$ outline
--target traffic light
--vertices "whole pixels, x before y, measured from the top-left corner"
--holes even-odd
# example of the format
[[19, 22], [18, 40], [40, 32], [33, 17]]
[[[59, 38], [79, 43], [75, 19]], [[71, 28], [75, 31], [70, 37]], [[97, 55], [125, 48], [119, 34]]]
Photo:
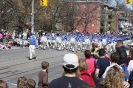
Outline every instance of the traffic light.
[[48, 0], [40, 0], [40, 6], [47, 6], [48, 4]]
[[132, 4], [133, 2], [133, 0], [125, 0], [126, 4]]

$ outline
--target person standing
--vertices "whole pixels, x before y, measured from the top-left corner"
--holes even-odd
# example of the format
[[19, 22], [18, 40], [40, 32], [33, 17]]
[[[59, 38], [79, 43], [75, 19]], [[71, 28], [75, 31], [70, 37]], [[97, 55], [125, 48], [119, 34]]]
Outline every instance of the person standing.
[[48, 80], [48, 71], [49, 63], [45, 61], [43, 61], [42, 64], [42, 70], [39, 72], [38, 77], [38, 81], [39, 79], [38, 84], [38, 88], [48, 88], [49, 83]]
[[35, 54], [36, 43], [36, 39], [34, 34], [32, 34], [29, 40], [30, 45], [29, 48], [30, 57], [29, 60], [36, 59]]
[[108, 66], [110, 66], [110, 64], [109, 59], [108, 61], [105, 57], [106, 53], [104, 48], [103, 48], [99, 50], [98, 55], [99, 53], [99, 58], [96, 64], [96, 68], [95, 75], [96, 78], [101, 79], [103, 74]]
[[87, 70], [90, 75], [94, 78], [95, 71], [96, 67], [95, 59], [93, 57], [92, 59], [91, 52], [90, 50], [86, 50], [84, 53], [85, 57], [85, 60], [88, 65], [88, 66]]
[[64, 70], [64, 76], [61, 77], [53, 80], [52, 81], [49, 85], [48, 88], [76, 88], [83, 85], [89, 85], [87, 83], [80, 79], [81, 78], [76, 77], [76, 71], [77, 71], [79, 67], [78, 68], [79, 65], [78, 60], [79, 62], [77, 55], [69, 53], [70, 54], [65, 54], [63, 59], [62, 66]]
[[1, 31], [0, 34], [0, 42], [3, 42], [3, 36]]
[[121, 65], [125, 63], [127, 59], [127, 56], [126, 49], [123, 44], [123, 41], [122, 40], [118, 40], [116, 46], [116, 51], [120, 56], [120, 60], [119, 58], [118, 64]]

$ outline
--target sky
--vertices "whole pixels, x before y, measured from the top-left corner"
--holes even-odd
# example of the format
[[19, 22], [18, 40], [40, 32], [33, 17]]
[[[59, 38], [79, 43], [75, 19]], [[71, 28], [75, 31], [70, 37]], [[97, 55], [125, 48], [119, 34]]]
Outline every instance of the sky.
[[[125, 0], [118, 0], [120, 1], [119, 4], [124, 4], [128, 7], [126, 8], [129, 8], [133, 10], [133, 7], [131, 5], [127, 5], [125, 2]], [[117, 4], [115, 0], [107, 0], [110, 2], [108, 3], [115, 7]]]

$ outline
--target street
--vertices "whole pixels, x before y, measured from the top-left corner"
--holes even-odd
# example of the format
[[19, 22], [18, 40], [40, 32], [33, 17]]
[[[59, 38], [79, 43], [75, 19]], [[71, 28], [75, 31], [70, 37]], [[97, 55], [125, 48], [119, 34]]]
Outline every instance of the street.
[[36, 85], [37, 87], [38, 79], [38, 74], [41, 69], [41, 62], [44, 61], [48, 61], [50, 63], [49, 72], [49, 81], [50, 81], [56, 78], [61, 76], [62, 75], [62, 71], [63, 71], [61, 66], [62, 62], [63, 55], [66, 53], [68, 53], [68, 51], [64, 51], [48, 50], [44, 50], [36, 49], [36, 53], [37, 57], [36, 60], [28, 60], [29, 54], [29, 49], [27, 48], [24, 48], [20, 49], [14, 49], [2, 51], [0, 51], [0, 63], [1, 61], [0, 68], [0, 79], [2, 79], [6, 81], [10, 87], [11, 88], [17, 88], [17, 82], [18, 78], [22, 76], [27, 76], [25, 77], [33, 79], [36, 81]]

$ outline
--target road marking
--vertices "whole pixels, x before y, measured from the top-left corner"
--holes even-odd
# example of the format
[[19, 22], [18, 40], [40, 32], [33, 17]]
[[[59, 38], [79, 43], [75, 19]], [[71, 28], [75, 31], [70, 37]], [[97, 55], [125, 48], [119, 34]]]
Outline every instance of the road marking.
[[8, 82], [6, 83], [16, 86], [18, 85], [13, 83]]

